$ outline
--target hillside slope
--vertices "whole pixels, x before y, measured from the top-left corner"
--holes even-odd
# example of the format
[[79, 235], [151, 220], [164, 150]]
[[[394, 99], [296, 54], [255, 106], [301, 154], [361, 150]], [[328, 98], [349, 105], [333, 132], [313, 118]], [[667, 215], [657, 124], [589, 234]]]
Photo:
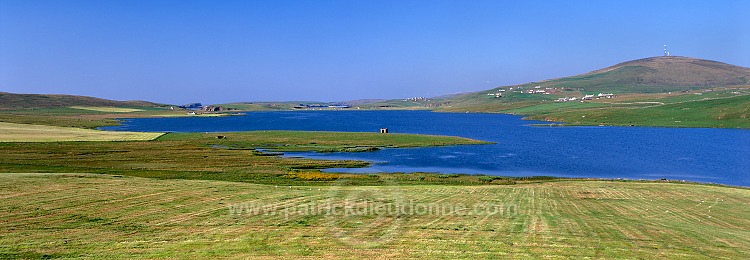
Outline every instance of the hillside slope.
[[20, 94], [0, 92], [0, 110], [31, 108], [52, 108], [76, 106], [91, 106], [114, 107], [141, 107], [158, 106], [159, 104], [143, 101], [117, 101], [91, 97], [70, 95], [46, 94]]
[[[547, 80], [512, 86], [505, 86], [483, 91], [471, 93], [450, 99], [456, 105], [463, 103], [475, 103], [476, 99], [486, 100], [488, 94], [497, 92], [502, 89], [515, 88], [528, 89], [538, 87], [542, 89], [548, 88], [589, 93], [607, 92], [616, 94], [629, 93], [657, 93], [674, 91], [702, 89], [750, 84], [750, 68], [741, 67], [715, 61], [685, 57], [673, 56], [664, 56], [640, 59], [621, 63], [602, 69], [575, 76]], [[505, 95], [506, 98], [494, 101], [520, 101], [549, 99], [550, 97], [537, 96], [533, 98], [529, 96]]]
[[532, 114], [531, 119], [565, 122], [569, 125], [591, 125], [650, 126], [685, 127], [709, 127], [732, 128], [750, 128], [750, 95], [745, 93], [741, 95], [737, 95], [732, 97], [703, 99], [692, 101], [677, 102], [660, 105], [637, 107], [590, 107], [567, 111], [563, 107], [553, 111]]
[[622, 63], [606, 68], [590, 72], [582, 75], [550, 81], [553, 86], [567, 86], [584, 88], [589, 91], [600, 91], [625, 93], [662, 92], [686, 89], [696, 89], [748, 84], [750, 80], [750, 68], [741, 67], [715, 61], [685, 57], [671, 56], [664, 56], [641, 59]]
[[749, 128], [747, 104], [750, 94], [750, 68], [742, 67], [714, 61], [686, 57], [664, 56], [640, 59], [621, 63], [605, 68], [579, 75], [512, 86], [505, 86], [451, 98], [439, 107], [439, 111], [482, 112], [495, 112], [525, 115], [533, 119], [542, 119], [576, 125], [616, 125]]

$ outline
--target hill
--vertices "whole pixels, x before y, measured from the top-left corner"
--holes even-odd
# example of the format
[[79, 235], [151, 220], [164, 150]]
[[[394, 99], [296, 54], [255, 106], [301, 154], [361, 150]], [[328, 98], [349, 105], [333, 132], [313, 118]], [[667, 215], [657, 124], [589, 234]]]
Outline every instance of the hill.
[[[547, 89], [557, 89], [559, 94], [578, 91], [586, 93], [597, 93], [602, 92], [619, 94], [626, 93], [659, 93], [675, 91], [703, 89], [750, 84], [750, 68], [741, 67], [715, 61], [685, 57], [673, 56], [663, 56], [640, 59], [621, 63], [606, 68], [597, 70], [580, 75], [510, 86], [505, 86], [483, 91], [471, 93], [453, 98], [454, 103], [479, 98], [486, 99], [487, 94], [496, 93], [503, 89], [528, 89], [532, 88]], [[537, 96], [539, 98], [520, 97], [510, 98], [510, 101], [550, 99]]]
[[[446, 100], [439, 110], [446, 111], [500, 112], [531, 116], [535, 119], [544, 119], [575, 124], [594, 125], [608, 124], [623, 125], [674, 126], [699, 127], [731, 127], [748, 128], [747, 117], [747, 98], [741, 97], [735, 98], [731, 97], [750, 95], [750, 68], [742, 67], [714, 61], [685, 57], [666, 56], [640, 59], [621, 63], [605, 68], [579, 75], [512, 86], [505, 86], [455, 97]], [[679, 112], [691, 118], [690, 123], [680, 119], [679, 113], [665, 113], [676, 107], [681, 107], [686, 110]], [[720, 103], [723, 110], [712, 109], [706, 105]], [[692, 115], [701, 115], [700, 120]], [[722, 101], [709, 101], [714, 99], [722, 99]]]
[[118, 124], [118, 118], [129, 117], [176, 116], [186, 114], [178, 108], [173, 110], [167, 105], [144, 101], [117, 101], [84, 96], [53, 94], [21, 94], [0, 92], [0, 122], [83, 128], [93, 129], [97, 127]]
[[[750, 128], [750, 91], [745, 90], [741, 95], [724, 95], [720, 92], [716, 93], [706, 93], [699, 96], [689, 94], [683, 96], [693, 96], [694, 100], [677, 101], [675, 97], [660, 99], [667, 102], [644, 104], [637, 106], [623, 106], [591, 107], [584, 109], [578, 109], [568, 110], [562, 107], [558, 107], [553, 110], [549, 109], [545, 111], [526, 113], [533, 119], [563, 122], [569, 125], [611, 125], [644, 126], [689, 127], [749, 128]], [[535, 109], [539, 107], [530, 107], [505, 111], [511, 113], [525, 109]], [[589, 104], [607, 105], [603, 103], [591, 103]], [[553, 105], [563, 105], [557, 103]], [[705, 98], [701, 96], [710, 96]]]
[[618, 92], [623, 93], [664, 92], [688, 89], [697, 89], [748, 84], [750, 80], [750, 68], [741, 67], [715, 61], [685, 57], [671, 56], [661, 56], [625, 62], [603, 69], [590, 72], [582, 75], [550, 81], [552, 86], [563, 87], [569, 86], [583, 88], [590, 91]]
[[55, 108], [76, 106], [99, 107], [146, 107], [159, 106], [159, 104], [145, 101], [117, 101], [85, 96], [50, 94], [20, 94], [0, 92], [0, 110], [35, 108]]

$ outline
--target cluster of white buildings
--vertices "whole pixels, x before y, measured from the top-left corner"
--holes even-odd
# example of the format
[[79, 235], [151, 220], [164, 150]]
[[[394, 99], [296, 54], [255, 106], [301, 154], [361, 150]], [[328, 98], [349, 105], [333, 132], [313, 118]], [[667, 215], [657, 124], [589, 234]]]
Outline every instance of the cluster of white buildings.
[[[504, 92], [509, 92], [531, 94], [537, 94], [548, 95], [552, 94], [559, 95], [564, 91], [575, 91], [571, 88], [554, 88], [548, 87], [536, 86], [529, 89], [525, 89], [522, 87], [509, 87], [507, 90], [503, 88], [498, 89], [496, 93], [489, 93], [485, 95], [497, 98], [503, 97]], [[600, 93], [595, 95], [591, 94], [585, 95], [581, 97], [561, 97], [554, 101], [561, 102], [578, 101], [583, 102], [587, 100], [592, 100], [605, 98], [609, 99], [615, 97], [615, 95], [611, 93]], [[582, 91], [582, 88], [577, 90]]]
[[580, 97], [566, 97], [560, 98], [555, 101], [560, 102], [578, 101], [583, 102], [586, 100], [591, 100], [605, 98], [611, 98], [615, 97], [615, 95], [611, 93], [600, 93], [596, 95], [591, 94]]
[[[486, 94], [489, 96], [493, 96], [496, 98], [502, 97], [503, 96], [503, 92], [506, 92], [506, 89], [501, 89], [503, 88], [499, 89], [498, 90], [496, 93], [490, 93]], [[511, 87], [510, 86], [509, 91], [517, 92], [521, 93], [520, 89], [522, 89], [522, 87], [518, 87], [519, 90], [515, 91], [513, 91], [514, 89], [515, 88]]]
[[[539, 94], [543, 94], [547, 95], [560, 92], [561, 91], [556, 88], [548, 88], [550, 87], [543, 88], [540, 86], [536, 86], [532, 89], [530, 89], [524, 90], [523, 87], [510, 87], [507, 91], [515, 92], [516, 93]], [[486, 95], [491, 96], [495, 96], [493, 97], [498, 98], [503, 96], [503, 92], [506, 92], [506, 89], [505, 89], [500, 88], [496, 93], [489, 93]]]
[[405, 101], [411, 101], [415, 102], [422, 101], [430, 101], [430, 99], [425, 97], [412, 97], [414, 98], [409, 98], [402, 100]]

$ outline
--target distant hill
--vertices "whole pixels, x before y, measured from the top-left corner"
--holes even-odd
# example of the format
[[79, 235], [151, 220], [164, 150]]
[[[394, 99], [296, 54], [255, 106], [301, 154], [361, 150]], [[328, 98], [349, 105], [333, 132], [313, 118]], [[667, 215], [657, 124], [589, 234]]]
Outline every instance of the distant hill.
[[529, 83], [516, 86], [534, 86], [582, 89], [589, 92], [640, 93], [654, 93], [690, 89], [697, 89], [750, 84], [750, 68], [742, 67], [715, 61], [694, 58], [675, 56], [662, 56], [635, 60], [621, 63], [580, 75]]
[[750, 125], [748, 119], [750, 109], [750, 69], [714, 61], [685, 57], [666, 56], [641, 59], [621, 63], [580, 75], [510, 86], [505, 86], [450, 98], [438, 107], [439, 111], [470, 112], [500, 112], [527, 116], [532, 119], [560, 122], [570, 125], [600, 125], [746, 128]]
[[677, 91], [703, 89], [750, 84], [750, 68], [742, 67], [714, 61], [694, 58], [674, 56], [661, 56], [635, 60], [621, 63], [602, 69], [575, 76], [547, 80], [512, 86], [505, 86], [450, 98], [450, 110], [485, 111], [493, 111], [491, 107], [502, 106], [516, 102], [548, 100], [556, 95], [537, 95], [515, 94], [511, 92], [505, 92], [502, 98], [493, 99], [491, 95], [510, 88], [527, 90], [532, 89], [557, 89], [559, 96], [570, 95], [574, 92], [587, 93], [612, 93], [616, 94], [633, 93], [661, 93]]
[[546, 85], [569, 87], [577, 87], [592, 91], [620, 92], [625, 93], [662, 92], [686, 89], [696, 89], [748, 84], [750, 80], [750, 68], [741, 67], [715, 61], [685, 57], [673, 56], [661, 56], [625, 62], [606, 68], [590, 72], [582, 75], [548, 81]]
[[114, 107], [144, 107], [161, 106], [159, 104], [143, 101], [117, 101], [91, 97], [71, 95], [45, 94], [20, 94], [0, 92], [0, 109], [44, 108], [68, 107], [73, 106], [91, 106]]

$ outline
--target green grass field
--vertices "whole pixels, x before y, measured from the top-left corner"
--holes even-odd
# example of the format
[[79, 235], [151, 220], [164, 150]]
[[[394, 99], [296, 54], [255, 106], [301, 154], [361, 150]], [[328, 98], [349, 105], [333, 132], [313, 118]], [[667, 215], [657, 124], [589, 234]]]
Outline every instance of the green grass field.
[[38, 125], [22, 124], [0, 122], [0, 132], [3, 132], [0, 136], [0, 142], [36, 142], [91, 141], [143, 141], [152, 140], [164, 134], [165, 133], [133, 132], [125, 132], [103, 131], [86, 129]]
[[[389, 133], [391, 134], [343, 132], [280, 131], [255, 131], [251, 132], [239, 132], [217, 133], [170, 133], [159, 138], [160, 141], [188, 141], [203, 143], [213, 146], [220, 146], [230, 148], [261, 148], [279, 151], [309, 151], [326, 152], [349, 151], [359, 148], [373, 148], [386, 147], [393, 148], [456, 145], [467, 144], [489, 144], [489, 142], [480, 141], [457, 137]], [[217, 139], [220, 135], [225, 139]]]
[[609, 125], [661, 126], [676, 127], [710, 127], [733, 128], [750, 128], [750, 95], [739, 95], [731, 97], [711, 99], [687, 100], [681, 101], [663, 100], [671, 103], [661, 105], [643, 104], [644, 107], [629, 108], [613, 107], [551, 112], [533, 116], [530, 118], [565, 122], [569, 125], [596, 125], [600, 124]]
[[[536, 119], [563, 122], [569, 125], [617, 125], [689, 127], [749, 128], [747, 98], [738, 97], [750, 95], [750, 88], [747, 81], [750, 69], [717, 62], [686, 57], [651, 57], [622, 63], [606, 68], [575, 76], [547, 80], [512, 86], [505, 86], [449, 98], [437, 109], [438, 111], [508, 113], [523, 115]], [[585, 94], [595, 94], [599, 93], [613, 93], [617, 96], [611, 99], [589, 100], [582, 102], [554, 102], [557, 98], [568, 97], [580, 98]], [[548, 90], [549, 95], [540, 94], [516, 93], [520, 87], [525, 91], [538, 88]], [[502, 97], [496, 98], [492, 95], [501, 90], [505, 90]], [[684, 112], [674, 110], [684, 108]], [[720, 101], [714, 99], [725, 99]]]
[[608, 258], [631, 259], [671, 258], [678, 259], [743, 259], [750, 255], [750, 189], [688, 184], [591, 181], [562, 181], [499, 186], [459, 186], [443, 185], [397, 186], [280, 186], [218, 181], [166, 180], [72, 173], [4, 173], [0, 178], [0, 258], [107, 258], [122, 259], [145, 258], [351, 258]]
[[528, 101], [521, 101], [502, 98], [476, 98], [457, 102], [450, 107], [442, 107], [439, 111], [466, 111], [504, 113], [523, 115], [529, 119], [562, 122], [567, 125], [600, 125], [639, 126], [692, 127], [750, 128], [750, 87], [742, 86], [689, 92], [624, 94], [610, 99], [589, 100], [582, 102], [558, 102], [548, 95], [547, 100]]

